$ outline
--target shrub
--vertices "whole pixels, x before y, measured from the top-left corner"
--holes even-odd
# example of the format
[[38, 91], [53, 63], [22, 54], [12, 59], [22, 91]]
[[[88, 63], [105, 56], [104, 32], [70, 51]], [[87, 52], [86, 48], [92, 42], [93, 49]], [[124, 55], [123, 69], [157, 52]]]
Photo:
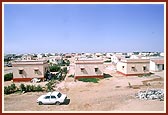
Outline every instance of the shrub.
[[74, 79], [74, 75], [70, 74], [72, 75], [67, 76], [69, 77], [73, 77]]
[[4, 89], [4, 94], [10, 94], [15, 92], [17, 88], [15, 85], [16, 84], [12, 84], [9, 86], [5, 86]]
[[39, 85], [35, 88], [37, 90], [35, 91], [41, 92], [39, 91], [43, 91], [42, 87]]
[[20, 89], [22, 92], [27, 90], [26, 89], [26, 88], [24, 84], [20, 84]]
[[4, 77], [4, 81], [9, 81], [13, 79], [13, 73], [8, 73], [10, 74], [5, 74]]
[[13, 84], [15, 83], [11, 84], [10, 89], [11, 87], [11, 91], [12, 93], [16, 91], [16, 87], [17, 88], [15, 84]]
[[55, 81], [54, 80], [50, 80], [46, 85], [46, 90], [49, 91], [54, 91]]
[[31, 85], [26, 85], [26, 92], [31, 92], [32, 90], [31, 89]]
[[85, 82], [89, 82], [98, 83], [99, 79], [97, 78], [80, 78], [77, 80]]
[[30, 88], [31, 92], [34, 92], [36, 90], [36, 86], [35, 85], [31, 85]]
[[10, 90], [10, 86], [5, 86], [4, 89], [4, 94], [10, 94], [11, 93]]

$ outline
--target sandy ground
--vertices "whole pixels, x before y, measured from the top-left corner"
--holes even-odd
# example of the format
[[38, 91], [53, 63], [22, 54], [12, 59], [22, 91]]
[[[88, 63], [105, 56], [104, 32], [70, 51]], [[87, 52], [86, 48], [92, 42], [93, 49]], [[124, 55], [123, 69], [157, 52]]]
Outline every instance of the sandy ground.
[[[164, 89], [164, 76], [160, 77], [159, 75], [155, 75], [148, 77], [144, 77], [140, 78], [136, 76], [126, 77], [121, 76], [120, 74], [116, 74], [116, 72], [114, 71], [106, 70], [106, 73], [108, 73], [113, 76], [113, 77], [102, 79], [97, 83], [87, 83], [79, 81], [75, 82], [74, 82], [73, 78], [66, 78], [66, 80], [56, 85], [56, 90], [61, 92], [67, 94], [68, 98], [67, 102], [64, 104], [58, 106], [54, 105], [38, 105], [36, 102], [37, 98], [41, 95], [47, 93], [45, 92], [33, 92], [22, 94], [15, 94], [5, 95], [4, 98], [4, 110], [7, 111], [63, 111], [77, 111], [75, 112], [84, 111], [109, 111], [113, 112], [118, 111], [164, 111], [164, 101], [152, 100], [141, 100], [135, 97], [136, 92], [137, 93], [141, 90], [152, 89], [156, 88], [157, 89]], [[128, 81], [134, 87], [129, 89], [128, 85]], [[44, 86], [46, 82], [41, 82], [40, 85]], [[11, 83], [6, 81], [4, 85], [8, 85]], [[150, 83], [150, 86], [147, 86], [148, 83]], [[16, 84], [19, 85], [19, 83]], [[29, 84], [31, 83], [26, 83]]]

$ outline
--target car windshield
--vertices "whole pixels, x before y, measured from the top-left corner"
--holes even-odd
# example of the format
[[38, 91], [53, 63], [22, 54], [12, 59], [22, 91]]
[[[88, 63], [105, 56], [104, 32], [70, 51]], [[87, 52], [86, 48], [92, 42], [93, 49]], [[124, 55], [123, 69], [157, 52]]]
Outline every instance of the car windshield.
[[57, 97], [58, 95], [58, 98], [60, 98], [62, 94], [60, 93], [58, 93]]

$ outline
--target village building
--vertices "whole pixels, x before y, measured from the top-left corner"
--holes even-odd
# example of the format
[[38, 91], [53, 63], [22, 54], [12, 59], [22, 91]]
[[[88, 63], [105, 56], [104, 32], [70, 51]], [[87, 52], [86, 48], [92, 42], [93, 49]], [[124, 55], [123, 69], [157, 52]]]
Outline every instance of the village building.
[[120, 54], [113, 54], [115, 55], [111, 56], [111, 62], [115, 64], [116, 64], [122, 59], [126, 57]]
[[33, 56], [34, 55], [26, 54], [22, 56], [21, 59], [22, 60], [33, 60]]
[[51, 57], [47, 57], [49, 61], [49, 63], [54, 64], [60, 64], [64, 61], [63, 60], [62, 56], [49, 56]]
[[75, 79], [82, 78], [103, 78], [103, 74], [104, 68], [103, 61], [102, 59], [88, 58], [80, 58], [76, 60], [75, 63]]
[[31, 81], [31, 79], [35, 78], [44, 79], [45, 74], [49, 69], [48, 65], [47, 60], [15, 60], [15, 62], [14, 60], [12, 64], [13, 68], [12, 66], [13, 70], [13, 80], [14, 82], [25, 81]]
[[155, 58], [157, 59], [151, 59], [150, 62], [150, 71], [153, 72], [151, 71], [155, 72], [164, 70], [164, 58], [157, 58], [159, 59]]
[[138, 75], [145, 74], [149, 73], [149, 64], [150, 60], [148, 59], [124, 59], [120, 61], [117, 63], [117, 72], [122, 74], [126, 76], [134, 75]]

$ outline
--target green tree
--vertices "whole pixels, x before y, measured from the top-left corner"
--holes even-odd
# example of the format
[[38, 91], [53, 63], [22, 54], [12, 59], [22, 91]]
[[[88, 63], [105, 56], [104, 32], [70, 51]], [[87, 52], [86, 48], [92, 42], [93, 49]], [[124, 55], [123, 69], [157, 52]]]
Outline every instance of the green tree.
[[4, 77], [4, 81], [9, 81], [13, 79], [13, 73], [7, 73], [9, 74], [5, 74]]
[[52, 65], [54, 66], [50, 66], [49, 68], [51, 72], [56, 72], [60, 71], [61, 67], [60, 69], [60, 66], [56, 65]]

